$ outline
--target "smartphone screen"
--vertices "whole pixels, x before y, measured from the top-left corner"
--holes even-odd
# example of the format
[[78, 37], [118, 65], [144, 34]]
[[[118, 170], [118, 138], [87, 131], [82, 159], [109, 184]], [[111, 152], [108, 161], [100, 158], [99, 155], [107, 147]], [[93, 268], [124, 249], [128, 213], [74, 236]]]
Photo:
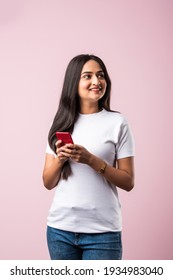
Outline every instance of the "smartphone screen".
[[68, 132], [56, 132], [56, 135], [57, 139], [62, 141], [62, 145], [68, 144], [72, 143], [70, 144], [73, 144], [73, 140], [71, 134]]

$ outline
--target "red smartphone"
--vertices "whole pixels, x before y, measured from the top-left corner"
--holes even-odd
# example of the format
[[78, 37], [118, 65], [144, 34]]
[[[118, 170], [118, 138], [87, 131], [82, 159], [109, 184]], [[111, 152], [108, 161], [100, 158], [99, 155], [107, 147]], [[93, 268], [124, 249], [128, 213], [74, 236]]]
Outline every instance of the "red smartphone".
[[68, 132], [56, 132], [56, 135], [57, 139], [62, 141], [62, 145], [68, 144], [72, 143], [70, 144], [74, 144], [71, 134]]

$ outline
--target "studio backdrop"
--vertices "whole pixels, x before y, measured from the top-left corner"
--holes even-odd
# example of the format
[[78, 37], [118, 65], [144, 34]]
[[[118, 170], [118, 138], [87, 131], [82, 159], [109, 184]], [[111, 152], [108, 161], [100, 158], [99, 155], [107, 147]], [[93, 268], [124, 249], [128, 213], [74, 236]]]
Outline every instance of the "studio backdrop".
[[72, 57], [84, 53], [94, 54], [101, 57], [105, 63], [112, 81], [112, 87], [111, 108], [122, 112], [128, 119], [134, 134], [136, 150], [135, 155], [135, 168], [136, 172], [135, 187], [130, 193], [119, 190], [123, 216], [123, 259], [173, 259], [172, 237], [173, 233], [172, 204], [173, 192], [172, 174], [173, 158], [173, 133], [172, 129], [173, 109], [173, 85], [172, 81], [173, 63], [173, 1], [169, 0], [90, 0], [86, 1], [78, 0], [24, 0], [0, 0], [0, 7], [0, 184], [0, 219], [1, 223], [0, 240], [0, 259], [49, 259], [46, 241], [46, 220], [48, 212], [54, 193], [45, 189], [42, 182], [42, 175], [48, 131], [58, 105], [65, 70]]

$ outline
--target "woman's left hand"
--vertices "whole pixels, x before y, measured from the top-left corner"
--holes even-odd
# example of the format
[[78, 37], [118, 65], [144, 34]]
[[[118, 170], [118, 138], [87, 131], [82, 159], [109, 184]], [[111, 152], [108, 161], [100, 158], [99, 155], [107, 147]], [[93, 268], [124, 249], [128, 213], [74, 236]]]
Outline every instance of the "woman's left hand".
[[76, 162], [82, 163], [84, 164], [88, 164], [89, 166], [92, 155], [89, 151], [82, 146], [75, 144], [66, 144], [65, 146], [60, 148], [61, 154], [70, 158]]

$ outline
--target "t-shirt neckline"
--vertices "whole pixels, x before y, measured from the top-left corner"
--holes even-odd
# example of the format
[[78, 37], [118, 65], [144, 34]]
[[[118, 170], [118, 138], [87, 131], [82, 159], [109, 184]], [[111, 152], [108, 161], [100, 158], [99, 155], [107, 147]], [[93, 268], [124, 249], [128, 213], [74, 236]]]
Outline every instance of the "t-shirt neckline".
[[79, 116], [84, 118], [98, 116], [104, 113], [105, 111], [104, 107], [101, 111], [94, 113], [87, 114], [83, 114], [79, 113]]

